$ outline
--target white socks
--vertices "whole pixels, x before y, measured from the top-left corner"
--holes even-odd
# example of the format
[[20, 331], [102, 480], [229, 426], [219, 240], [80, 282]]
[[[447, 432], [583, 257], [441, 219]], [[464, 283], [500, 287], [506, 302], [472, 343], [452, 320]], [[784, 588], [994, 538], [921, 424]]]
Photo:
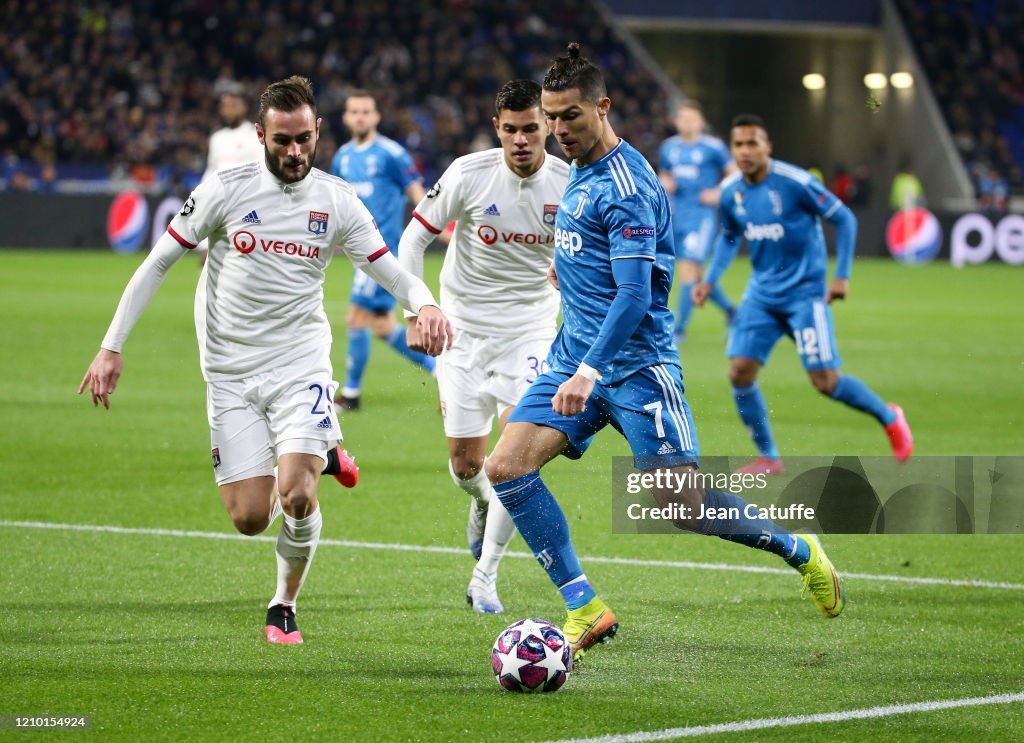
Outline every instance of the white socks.
[[481, 556], [476, 569], [493, 579], [496, 575], [499, 563], [513, 537], [516, 533], [516, 527], [506, 509], [497, 497], [493, 497], [490, 502], [485, 529]]
[[322, 526], [321, 512], [318, 506], [313, 513], [303, 519], [296, 519], [286, 513], [276, 545], [277, 569], [277, 592], [267, 607], [279, 604], [286, 604], [294, 608], [298, 594], [302, 586], [316, 550]]
[[465, 480], [459, 478], [455, 473], [451, 460], [449, 460], [449, 471], [453, 480], [458, 487], [475, 499], [481, 510], [487, 510], [492, 500], [493, 494], [493, 489], [486, 475], [485, 467], [481, 467], [480, 471], [472, 478]]
[[476, 500], [479, 507], [488, 510], [481, 556], [476, 567], [493, 580], [500, 561], [516, 532], [516, 528], [506, 509], [495, 495], [492, 487], [486, 475], [486, 460], [477, 475], [465, 481], [456, 476], [451, 461], [449, 459], [449, 472], [457, 486]]

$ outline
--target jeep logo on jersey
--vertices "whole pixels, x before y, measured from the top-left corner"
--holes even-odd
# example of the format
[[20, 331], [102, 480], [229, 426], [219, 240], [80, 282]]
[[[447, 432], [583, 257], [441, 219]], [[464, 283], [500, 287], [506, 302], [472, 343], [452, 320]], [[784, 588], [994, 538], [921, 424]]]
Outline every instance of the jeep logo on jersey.
[[234, 246], [240, 253], [247, 254], [253, 252], [258, 245], [264, 253], [272, 253], [280, 255], [296, 256], [311, 259], [318, 259], [320, 255], [320, 247], [287, 241], [256, 238], [252, 233], [245, 231], [240, 231], [233, 236], [232, 241]]
[[582, 236], [578, 233], [574, 231], [563, 230], [560, 228], [556, 228], [555, 235], [555, 245], [567, 251], [571, 257], [577, 253], [582, 251]]
[[487, 225], [483, 225], [478, 228], [478, 234], [483, 242], [488, 245], [494, 244], [497, 240], [498, 234], [494, 228]]
[[637, 240], [655, 236], [655, 229], [651, 226], [628, 226], [622, 229], [622, 238]]
[[326, 233], [329, 217], [327, 213], [315, 211], [309, 211], [308, 231], [315, 235], [321, 235]]
[[783, 238], [785, 234], [784, 227], [778, 223], [774, 223], [763, 225], [755, 225], [748, 222], [744, 234], [745, 240], [752, 241], [769, 240], [776, 242]]
[[252, 233], [245, 231], [240, 231], [233, 236], [233, 243], [235, 247], [240, 253], [247, 254], [253, 251], [256, 245], [256, 238]]

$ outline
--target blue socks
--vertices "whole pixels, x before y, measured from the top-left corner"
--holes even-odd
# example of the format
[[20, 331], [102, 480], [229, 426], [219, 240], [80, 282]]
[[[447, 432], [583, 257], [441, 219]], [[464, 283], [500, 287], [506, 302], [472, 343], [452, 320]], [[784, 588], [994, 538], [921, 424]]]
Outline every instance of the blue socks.
[[675, 333], [680, 336], [685, 335], [692, 309], [691, 290], [695, 284], [682, 282], [679, 286], [679, 292], [676, 318]]
[[393, 331], [389, 337], [385, 339], [390, 346], [402, 355], [414, 363], [419, 365], [429, 372], [433, 373], [436, 363], [434, 357], [410, 350], [406, 342], [406, 330], [404, 326], [398, 325]]
[[842, 402], [851, 407], [869, 414], [876, 418], [883, 425], [888, 425], [894, 422], [896, 418], [895, 413], [887, 407], [884, 401], [866, 385], [855, 377], [847, 375], [841, 375], [831, 394], [832, 399]]
[[730, 322], [736, 311], [735, 307], [722, 288], [718, 284], [712, 286], [712, 291], [708, 298], [719, 307], [727, 316]]
[[[680, 283], [676, 316], [675, 334], [680, 337], [685, 335], [692, 309], [691, 291], [694, 283]], [[723, 289], [719, 285], [714, 285], [708, 298], [723, 311], [730, 323], [737, 310]]]
[[512, 480], [493, 485], [494, 490], [537, 560], [554, 584], [562, 593], [570, 610], [582, 607], [595, 597], [595, 593], [585, 578], [570, 538], [567, 521], [561, 508], [536, 471]]
[[345, 388], [354, 391], [356, 395], [361, 387], [361, 381], [370, 356], [371, 336], [369, 328], [348, 328], [347, 332], [348, 338], [348, 346], [346, 363], [347, 369], [347, 378]]
[[717, 514], [719, 509], [729, 509], [730, 518], [702, 519], [699, 524], [700, 533], [715, 536], [750, 547], [771, 552], [780, 556], [794, 569], [810, 560], [810, 550], [807, 542], [798, 538], [770, 520], [756, 515], [747, 515], [744, 510], [749, 503], [735, 494], [708, 490], [705, 494], [704, 511], [714, 510]]
[[732, 391], [740, 418], [747, 428], [759, 452], [763, 456], [774, 459], [780, 456], [771, 432], [766, 405], [757, 383], [756, 382], [748, 387], [733, 387]]
[[[361, 382], [370, 356], [372, 335], [368, 327], [362, 328], [348, 328], [347, 375], [345, 389], [357, 394], [361, 387]], [[384, 341], [406, 358], [423, 368], [432, 374], [437, 363], [435, 358], [409, 349], [405, 336], [405, 327], [398, 325], [391, 334]]]

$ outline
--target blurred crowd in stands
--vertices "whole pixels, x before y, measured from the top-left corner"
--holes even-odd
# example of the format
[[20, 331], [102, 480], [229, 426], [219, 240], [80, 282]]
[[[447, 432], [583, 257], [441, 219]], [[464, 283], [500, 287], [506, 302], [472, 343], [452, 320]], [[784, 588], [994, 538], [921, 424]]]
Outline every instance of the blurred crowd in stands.
[[524, 0], [449, 0], [445, 2], [337, 0], [278, 2], [263, 0], [185, 0], [180, 2], [60, 0], [0, 0], [0, 176], [11, 188], [52, 188], [54, 179], [100, 177], [168, 187], [174, 183], [189, 186], [202, 173], [209, 134], [218, 127], [217, 93], [230, 80], [245, 84], [255, 117], [258, 92], [269, 82], [298, 73], [313, 79], [324, 122], [317, 163], [326, 168], [337, 146], [348, 138], [340, 120], [348, 90], [361, 87], [375, 92], [383, 118], [380, 131], [404, 143], [415, 156], [428, 182], [461, 154], [497, 144], [491, 123], [494, 95], [503, 82], [516, 76], [540, 79], [551, 61], [572, 40], [607, 72], [616, 131], [654, 159], [667, 119], [667, 95], [627, 50], [589, 0], [563, 0], [555, 4]]
[[996, 211], [1006, 210], [1009, 191], [1024, 193], [1024, 48], [1024, 4], [1019, 0], [899, 0], [898, 5], [961, 155], [974, 181], [979, 207]]

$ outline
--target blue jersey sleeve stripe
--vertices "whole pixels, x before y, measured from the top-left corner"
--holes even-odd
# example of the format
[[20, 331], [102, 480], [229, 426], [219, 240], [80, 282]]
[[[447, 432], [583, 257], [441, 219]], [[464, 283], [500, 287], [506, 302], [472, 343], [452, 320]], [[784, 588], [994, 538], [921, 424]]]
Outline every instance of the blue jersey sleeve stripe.
[[643, 259], [651, 261], [655, 261], [655, 257], [651, 255], [635, 254], [631, 255], [615, 255], [610, 257], [610, 260], [617, 260], [627, 258], [636, 258]]
[[631, 193], [636, 194], [638, 189], [629, 167], [623, 155], [621, 153], [616, 156], [619, 161], [625, 177], [630, 187]]
[[838, 199], [835, 202], [822, 216], [827, 219], [834, 213], [839, 209], [842, 204]]
[[615, 158], [609, 160], [609, 171], [614, 181], [620, 198], [624, 198], [628, 196], [625, 185], [617, 168]]

